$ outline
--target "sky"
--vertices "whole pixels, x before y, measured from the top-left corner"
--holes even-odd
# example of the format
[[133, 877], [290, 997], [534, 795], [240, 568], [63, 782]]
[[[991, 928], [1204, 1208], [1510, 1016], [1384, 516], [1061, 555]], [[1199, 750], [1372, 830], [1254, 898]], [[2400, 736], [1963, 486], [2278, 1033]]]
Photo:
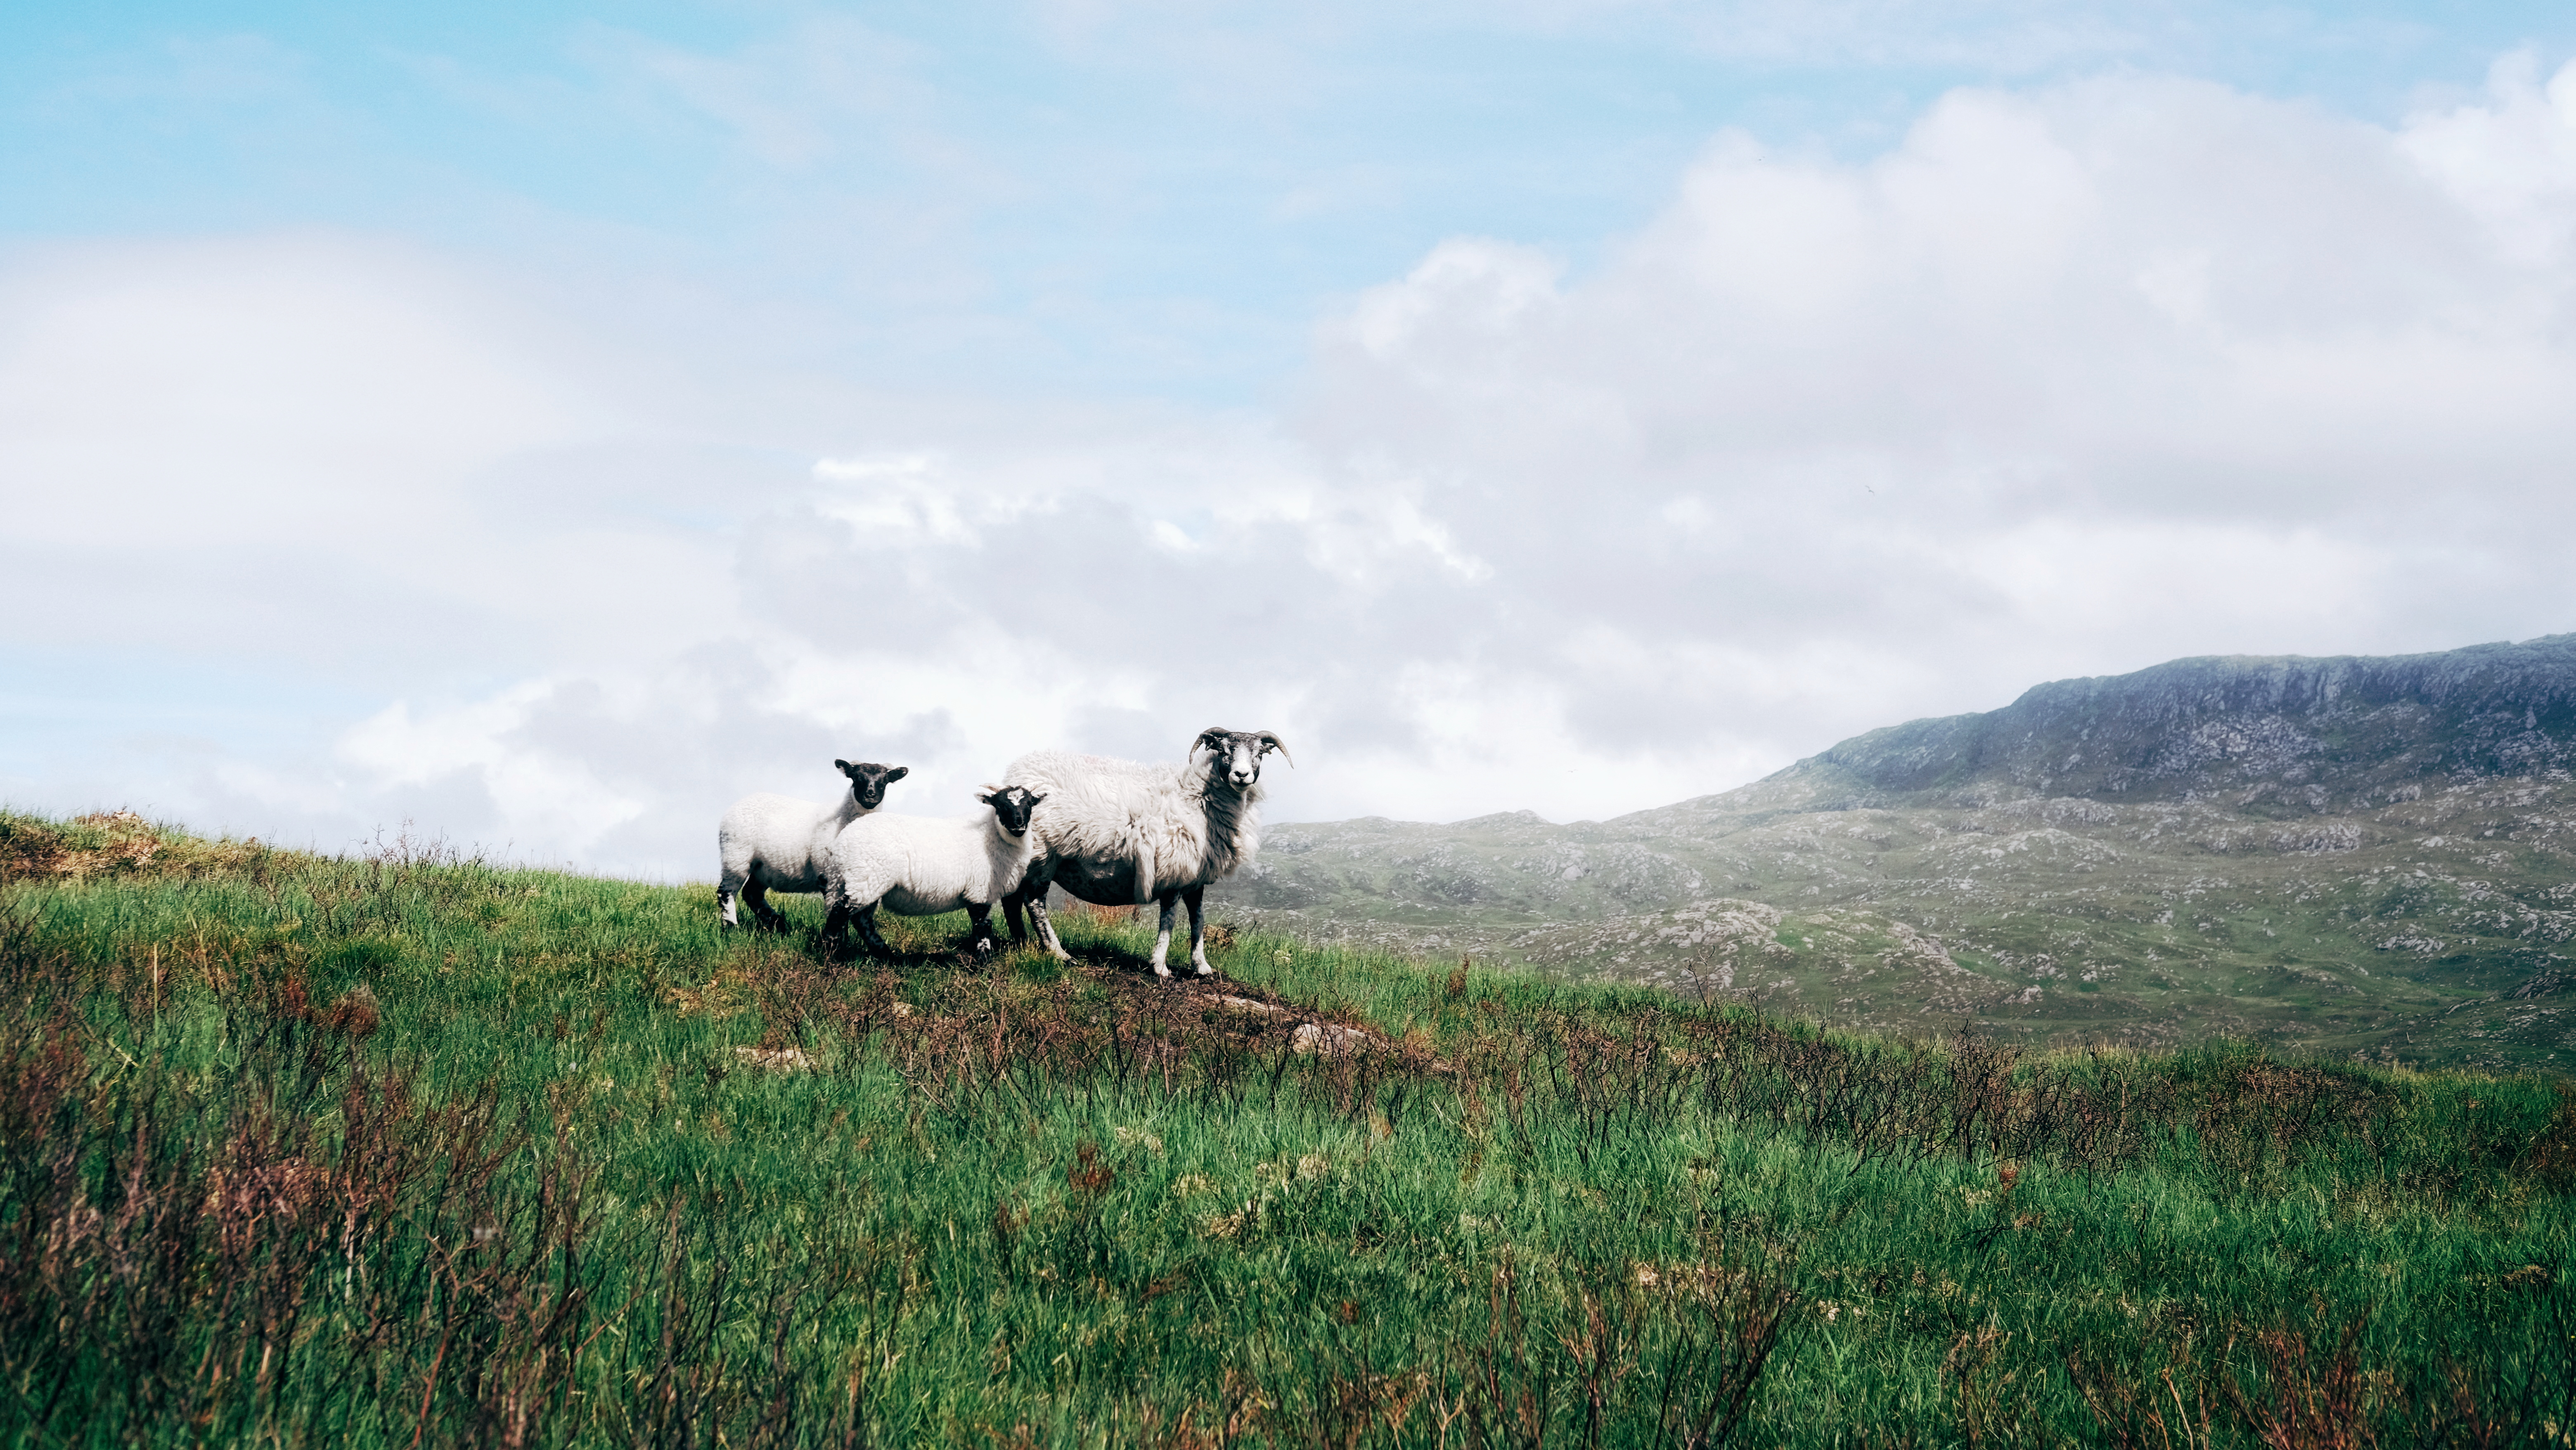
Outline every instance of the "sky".
[[742, 794], [833, 795], [835, 757], [909, 765], [889, 809], [955, 815], [1022, 750], [1058, 746], [1174, 762], [1204, 726], [1276, 730], [1294, 755], [1266, 771], [1269, 819], [1600, 818], [1740, 785], [1871, 727], [2004, 705], [2032, 684], [2206, 654], [2394, 654], [2576, 630], [2576, 11], [2562, 5], [1550, 0], [1280, 6], [1109, 0], [880, 4], [145, 4], [0, 10], [0, 805], [55, 814], [110, 809], [333, 852], [406, 833], [522, 861], [667, 880], [712, 878], [714, 822]]

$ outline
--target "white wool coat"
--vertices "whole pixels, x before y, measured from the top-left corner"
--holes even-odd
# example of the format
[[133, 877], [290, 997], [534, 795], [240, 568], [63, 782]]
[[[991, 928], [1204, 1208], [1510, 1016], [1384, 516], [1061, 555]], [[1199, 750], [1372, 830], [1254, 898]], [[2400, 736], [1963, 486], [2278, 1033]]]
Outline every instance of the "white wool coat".
[[1180, 765], [1153, 764], [1059, 751], [1037, 751], [1013, 761], [1002, 780], [1045, 796], [1030, 831], [1056, 865], [1054, 879], [1078, 896], [1105, 904], [1146, 902], [1227, 876], [1259, 850], [1259, 783], [1238, 791], [1221, 779], [1210, 780], [1214, 758], [1200, 751]]
[[1034, 847], [1036, 829], [1015, 838], [1002, 829], [993, 810], [987, 809], [963, 818], [932, 818], [876, 812], [862, 817], [839, 834], [830, 847], [824, 889], [827, 902], [855, 910], [876, 906], [904, 916], [936, 915], [972, 906], [987, 907], [1018, 888]]

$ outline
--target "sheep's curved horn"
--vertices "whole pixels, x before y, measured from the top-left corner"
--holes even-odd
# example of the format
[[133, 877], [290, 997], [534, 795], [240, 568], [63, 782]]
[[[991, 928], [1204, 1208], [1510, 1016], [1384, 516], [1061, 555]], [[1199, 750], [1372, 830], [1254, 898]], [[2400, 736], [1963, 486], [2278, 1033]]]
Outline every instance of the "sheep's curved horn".
[[1212, 739], [1220, 744], [1234, 733], [1226, 727], [1218, 726], [1205, 729], [1194, 739], [1192, 749], [1209, 745]]
[[1258, 732], [1257, 738], [1268, 748], [1277, 750], [1293, 768], [1294, 762], [1279, 736], [1267, 730]]

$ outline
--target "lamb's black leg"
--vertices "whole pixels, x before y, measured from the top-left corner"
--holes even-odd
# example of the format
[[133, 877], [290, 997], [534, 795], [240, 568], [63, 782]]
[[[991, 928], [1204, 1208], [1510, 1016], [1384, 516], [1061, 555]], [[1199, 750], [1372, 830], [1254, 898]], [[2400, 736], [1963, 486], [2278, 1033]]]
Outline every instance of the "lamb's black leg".
[[1000, 943], [992, 929], [990, 903], [970, 903], [966, 906], [972, 926], [970, 948], [976, 955], [983, 955], [999, 948]]
[[822, 935], [826, 960], [840, 962], [848, 961], [852, 954], [848, 949], [846, 935], [852, 914], [846, 900], [833, 900], [828, 907]]
[[896, 954], [879, 932], [875, 922], [876, 904], [872, 903], [855, 912], [855, 919], [866, 947], [880, 958], [891, 960]]
[[1025, 943], [1024, 914], [1022, 890], [1016, 889], [1002, 897], [1002, 906], [1013, 946]]

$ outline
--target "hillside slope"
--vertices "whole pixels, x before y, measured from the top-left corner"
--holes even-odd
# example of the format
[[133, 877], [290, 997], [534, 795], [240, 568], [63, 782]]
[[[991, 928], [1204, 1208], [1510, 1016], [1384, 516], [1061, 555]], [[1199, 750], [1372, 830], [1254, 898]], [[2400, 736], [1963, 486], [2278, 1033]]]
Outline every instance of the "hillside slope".
[[2163, 1045], [2228, 1031], [2309, 1049], [2472, 1065], [2576, 1066], [2576, 946], [2576, 634], [2400, 658], [2187, 658], [2125, 676], [2049, 682], [1994, 712], [1912, 722], [1858, 736], [1749, 786], [1601, 822], [1554, 825], [1524, 811], [1435, 826], [1370, 819], [1273, 828], [1256, 873], [1217, 893], [1236, 915], [1283, 928], [1738, 996], [1852, 1025], [1929, 1028], [1969, 1017], [2005, 1034]]
[[817, 900], [788, 895], [789, 934], [721, 930], [713, 891], [516, 869], [405, 842], [341, 860], [199, 837], [123, 814], [54, 822], [0, 812], [1, 1445], [130, 1447], [733, 1446], [1219, 1447], [1730, 1446], [1847, 1450], [1861, 1426], [1886, 1445], [2564, 1446], [2576, 1396], [2576, 1098], [2560, 1080], [2295, 1063], [2237, 1043], [2166, 1054], [2026, 1053], [1971, 1037], [1909, 1045], [1631, 990], [1408, 962], [1249, 934], [1216, 945], [1217, 979], [1158, 981], [1139, 913], [1066, 909], [1067, 962], [1032, 948], [972, 956], [964, 915], [886, 920], [893, 959], [839, 966], [819, 958]]

